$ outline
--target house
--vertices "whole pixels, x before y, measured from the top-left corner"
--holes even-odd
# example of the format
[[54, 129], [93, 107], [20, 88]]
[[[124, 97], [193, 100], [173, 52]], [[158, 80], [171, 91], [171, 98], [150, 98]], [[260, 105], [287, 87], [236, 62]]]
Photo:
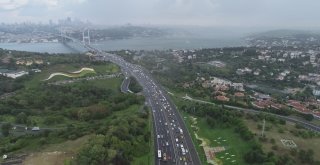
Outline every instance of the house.
[[234, 95], [234, 96], [239, 97], [244, 97], [245, 96], [244, 93], [240, 92], [236, 92]]
[[320, 90], [318, 89], [313, 89], [312, 93], [313, 93], [314, 96], [320, 96]]
[[275, 109], [280, 110], [284, 108], [288, 108], [286, 106], [282, 104], [272, 103], [271, 102], [271, 107]]
[[15, 79], [24, 75], [30, 74], [28, 72], [24, 71], [11, 71], [7, 69], [0, 69], [0, 75], [11, 78]]
[[243, 68], [245, 69], [238, 69], [236, 70], [236, 74], [240, 75], [252, 73], [252, 69], [251, 69], [247, 67]]
[[262, 109], [270, 107], [270, 106], [269, 102], [264, 100], [259, 100], [261, 101], [256, 101], [252, 102], [252, 105], [257, 108]]
[[43, 60], [39, 59], [35, 60], [34, 59], [34, 63], [39, 64], [43, 64], [44, 63]]
[[227, 102], [230, 100], [228, 97], [224, 96], [216, 96], [216, 99], [220, 101]]
[[30, 74], [28, 72], [24, 71], [18, 71], [20, 72], [15, 71], [11, 72], [9, 70], [9, 72], [2, 74], [4, 76], [15, 79], [22, 76]]
[[261, 93], [255, 92], [255, 94], [254, 95], [257, 100], [270, 100], [271, 99], [270, 95], [263, 94]]
[[253, 74], [256, 76], [260, 75], [261, 70], [260, 69], [256, 69], [258, 70], [255, 70]]
[[217, 91], [225, 91], [229, 90], [229, 87], [226, 85], [217, 85], [213, 88]]
[[310, 110], [299, 101], [293, 100], [289, 100], [288, 102], [288, 106], [289, 106], [298, 111], [304, 113], [311, 113], [312, 111]]
[[244, 87], [243, 83], [232, 83], [232, 85], [231, 85], [235, 90], [240, 91], [245, 91], [244, 88]]

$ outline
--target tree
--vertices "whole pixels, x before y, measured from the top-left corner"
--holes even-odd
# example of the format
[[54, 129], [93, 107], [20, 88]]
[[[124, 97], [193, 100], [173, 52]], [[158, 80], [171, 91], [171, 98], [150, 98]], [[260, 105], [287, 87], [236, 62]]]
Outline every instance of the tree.
[[137, 93], [141, 92], [143, 89], [142, 87], [137, 81], [134, 77], [130, 77], [130, 81], [129, 88], [132, 92]]
[[91, 117], [89, 112], [85, 109], [82, 109], [78, 111], [78, 119], [82, 121], [88, 121], [90, 118]]
[[308, 151], [302, 150], [300, 150], [298, 155], [300, 160], [301, 160], [302, 163], [308, 163], [312, 164], [314, 161], [313, 157], [314, 155], [314, 151], [310, 149]]
[[258, 150], [253, 150], [249, 151], [249, 152], [245, 154], [244, 158], [247, 163], [253, 164], [257, 163], [255, 164], [263, 164], [261, 163], [265, 162], [266, 158], [266, 156], [262, 151]]
[[3, 136], [7, 137], [10, 133], [10, 128], [11, 130], [12, 126], [10, 123], [6, 123], [2, 125], [1, 128]]
[[312, 121], [314, 118], [315, 117], [311, 114], [303, 114], [304, 119], [308, 121]]
[[114, 152], [110, 151], [108, 152], [107, 148], [103, 145], [105, 145], [105, 139], [106, 139], [104, 135], [97, 135], [89, 140], [89, 141], [85, 146], [79, 153], [77, 157], [77, 164], [84, 165], [90, 165], [103, 164], [107, 164], [108, 157], [108, 153], [112, 154], [113, 157], [115, 155]]
[[22, 112], [18, 114], [16, 118], [16, 123], [21, 124], [26, 124], [27, 122], [28, 117], [27, 116], [24, 112]]

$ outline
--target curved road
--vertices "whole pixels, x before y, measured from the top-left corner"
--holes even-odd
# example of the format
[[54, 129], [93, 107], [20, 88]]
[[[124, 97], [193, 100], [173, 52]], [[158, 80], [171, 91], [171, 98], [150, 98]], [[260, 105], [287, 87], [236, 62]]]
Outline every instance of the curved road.
[[[191, 137], [188, 131], [182, 118], [178, 112], [173, 102], [171, 101], [166, 92], [162, 87], [153, 80], [151, 75], [146, 70], [139, 66], [127, 62], [122, 58], [116, 55], [102, 52], [87, 45], [92, 51], [98, 52], [98, 56], [95, 57], [95, 60], [102, 61], [109, 61], [114, 63], [120, 66], [124, 75], [127, 77], [130, 75], [136, 78], [136, 79], [140, 84], [143, 88], [143, 92], [145, 96], [148, 105], [151, 107], [153, 116], [155, 139], [155, 157], [156, 155], [155, 164], [158, 165], [166, 164], [191, 165], [200, 165], [201, 163], [192, 141]], [[126, 82], [122, 83], [125, 84]]]

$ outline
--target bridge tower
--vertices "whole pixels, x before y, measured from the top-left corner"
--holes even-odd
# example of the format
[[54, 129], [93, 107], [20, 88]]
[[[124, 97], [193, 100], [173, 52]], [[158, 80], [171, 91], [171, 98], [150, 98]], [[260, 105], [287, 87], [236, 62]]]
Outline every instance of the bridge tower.
[[67, 36], [67, 33], [61, 26], [59, 30], [60, 32], [60, 36], [62, 44], [63, 43], [67, 42], [67, 40], [65, 36]]
[[83, 34], [83, 38], [82, 42], [85, 44], [90, 45], [91, 44], [90, 37], [90, 31], [91, 30], [87, 29], [83, 31], [82, 36]]

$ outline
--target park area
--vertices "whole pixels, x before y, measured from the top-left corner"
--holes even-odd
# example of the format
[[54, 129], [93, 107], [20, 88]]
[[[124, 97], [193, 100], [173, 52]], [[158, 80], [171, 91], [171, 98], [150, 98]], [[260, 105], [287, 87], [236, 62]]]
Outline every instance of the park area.
[[228, 128], [224, 129], [222, 128], [216, 129], [212, 129], [207, 123], [204, 118], [197, 118], [186, 113], [182, 112], [182, 114], [189, 130], [196, 148], [199, 154], [200, 159], [202, 164], [229, 165], [244, 165], [246, 164], [243, 159], [245, 153], [250, 150], [251, 145], [246, 141], [242, 140], [238, 133], [234, 132], [233, 128]]
[[250, 131], [257, 135], [256, 138], [261, 142], [263, 150], [266, 152], [272, 152], [278, 155], [289, 155], [291, 159], [302, 164], [301, 159], [303, 159], [303, 152], [309, 153], [307, 152], [309, 151], [311, 155], [308, 155], [313, 157], [315, 161], [320, 161], [320, 135], [314, 132], [309, 131], [304, 129], [293, 123], [289, 122], [284, 123], [280, 124], [274, 121], [266, 120], [264, 135], [265, 136], [261, 137], [262, 132], [263, 120], [257, 118], [251, 115], [244, 120]]

